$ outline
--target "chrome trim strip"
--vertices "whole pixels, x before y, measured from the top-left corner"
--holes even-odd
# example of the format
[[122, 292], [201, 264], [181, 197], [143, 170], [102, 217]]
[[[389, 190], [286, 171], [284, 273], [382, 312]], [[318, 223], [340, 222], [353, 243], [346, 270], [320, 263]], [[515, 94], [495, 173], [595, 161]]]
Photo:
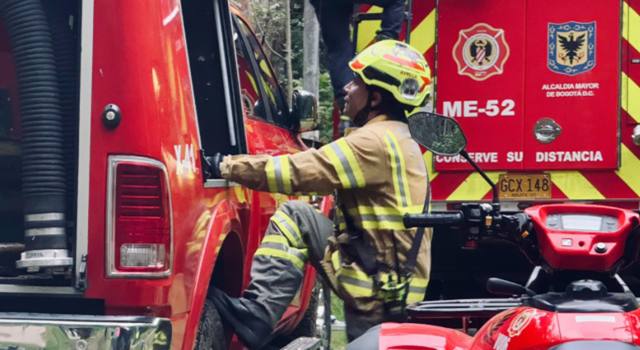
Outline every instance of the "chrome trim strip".
[[38, 228], [26, 229], [25, 232], [25, 236], [27, 237], [38, 236], [46, 236], [65, 235], [65, 229], [60, 227], [50, 227], [48, 228]]
[[50, 287], [36, 286], [20, 285], [4, 284], [0, 284], [0, 294], [38, 295], [44, 295], [48, 296], [55, 295], [77, 295], [81, 297], [82, 293], [76, 289], [72, 287]]
[[223, 179], [210, 179], [205, 181], [204, 186], [206, 188], [226, 188], [237, 187], [241, 186], [240, 184], [230, 181]]
[[38, 221], [49, 221], [64, 220], [64, 213], [44, 213], [40, 214], [29, 214], [25, 215], [25, 221], [31, 221], [29, 222]]
[[[111, 155], [108, 159], [107, 193], [106, 214], [106, 253], [105, 260], [107, 277], [114, 278], [163, 278], [171, 275], [173, 268], [174, 241], [173, 232], [173, 218], [171, 188], [167, 168], [163, 163], [157, 160], [149, 158], [137, 156]], [[142, 164], [153, 166], [161, 169], [164, 175], [168, 193], [169, 209], [170, 233], [169, 266], [165, 271], [157, 272], [121, 272], [116, 270], [115, 261], [115, 201], [116, 193], [115, 172], [118, 164], [125, 164], [123, 163]]]
[[87, 256], [89, 228], [88, 229], [89, 203], [91, 132], [92, 83], [93, 63], [92, 65], [93, 47], [94, 0], [88, 0], [82, 1], [81, 30], [80, 84], [79, 88], [80, 92], [79, 120], [78, 147], [77, 192], [76, 235], [75, 270], [75, 288], [83, 288], [83, 273], [82, 269], [83, 257]]
[[160, 318], [67, 315], [8, 313], [0, 313], [0, 344], [10, 344], [19, 348], [42, 348], [49, 347], [51, 339], [55, 339], [56, 348], [67, 349], [138, 348], [143, 349], [171, 349], [172, 327], [170, 319]]

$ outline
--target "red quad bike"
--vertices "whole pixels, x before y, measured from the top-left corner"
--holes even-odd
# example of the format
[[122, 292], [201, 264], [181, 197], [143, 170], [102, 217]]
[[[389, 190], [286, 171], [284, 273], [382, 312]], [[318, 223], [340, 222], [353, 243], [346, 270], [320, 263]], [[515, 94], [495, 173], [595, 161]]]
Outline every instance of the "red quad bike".
[[[495, 277], [487, 281], [488, 292], [510, 298], [426, 301], [408, 306], [409, 320], [415, 322], [447, 317], [492, 317], [472, 336], [457, 330], [432, 325], [413, 323], [385, 323], [371, 329], [361, 337], [349, 344], [348, 349], [443, 349], [451, 350], [478, 349], [505, 350], [510, 349], [591, 350], [595, 349], [620, 350], [640, 349], [640, 311], [637, 299], [617, 273], [637, 260], [640, 243], [640, 219], [638, 213], [613, 207], [597, 205], [560, 204], [540, 205], [528, 208], [522, 213], [509, 214], [501, 213], [495, 186], [493, 203], [465, 203], [459, 212], [405, 216], [404, 222], [407, 227], [429, 227], [445, 225], [453, 231], [462, 232], [469, 241], [506, 240], [517, 245], [536, 266], [525, 286]], [[461, 130], [453, 119], [425, 113], [410, 117], [410, 127], [414, 136], [423, 146], [437, 154], [450, 155], [459, 153], [470, 161], [464, 149], [466, 142]], [[487, 176], [480, 172], [491, 184]], [[477, 165], [469, 161], [478, 170]]]

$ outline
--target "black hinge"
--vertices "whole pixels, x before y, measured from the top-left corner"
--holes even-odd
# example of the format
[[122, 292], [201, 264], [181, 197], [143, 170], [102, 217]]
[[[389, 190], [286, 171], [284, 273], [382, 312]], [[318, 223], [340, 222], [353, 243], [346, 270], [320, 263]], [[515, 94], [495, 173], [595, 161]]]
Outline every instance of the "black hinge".
[[76, 289], [83, 291], [87, 288], [87, 280], [86, 271], [87, 259], [87, 255], [85, 254], [86, 255], [82, 255], [80, 264], [78, 270], [78, 278], [76, 282]]

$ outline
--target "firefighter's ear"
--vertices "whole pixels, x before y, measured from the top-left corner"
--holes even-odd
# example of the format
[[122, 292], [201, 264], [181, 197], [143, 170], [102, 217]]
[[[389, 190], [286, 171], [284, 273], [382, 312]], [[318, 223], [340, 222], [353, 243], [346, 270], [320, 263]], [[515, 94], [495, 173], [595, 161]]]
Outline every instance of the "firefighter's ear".
[[370, 108], [375, 109], [377, 109], [380, 105], [381, 104], [383, 99], [382, 95], [379, 91], [375, 90], [372, 90], [370, 94], [369, 100], [370, 106]]

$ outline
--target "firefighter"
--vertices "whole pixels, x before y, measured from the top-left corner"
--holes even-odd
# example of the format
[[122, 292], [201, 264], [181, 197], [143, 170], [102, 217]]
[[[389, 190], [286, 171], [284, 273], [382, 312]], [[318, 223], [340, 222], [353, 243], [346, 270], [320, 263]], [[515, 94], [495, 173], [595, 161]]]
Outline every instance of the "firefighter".
[[376, 41], [387, 39], [398, 39], [404, 18], [405, 0], [310, 0], [314, 7], [320, 26], [323, 40], [327, 50], [327, 63], [335, 98], [341, 108], [343, 104], [344, 88], [353, 78], [353, 74], [349, 68], [348, 63], [353, 57], [354, 48], [350, 38], [350, 25], [355, 4], [369, 4], [383, 7], [381, 27], [376, 36]]
[[[236, 155], [213, 161], [213, 170], [223, 177], [254, 189], [289, 194], [301, 193], [336, 194], [337, 233], [332, 222], [307, 203], [299, 201], [285, 202], [272, 216], [265, 236], [253, 259], [250, 284], [240, 298], [232, 298], [216, 288], [212, 292], [213, 300], [224, 322], [233, 328], [241, 340], [250, 348], [261, 348], [268, 340], [273, 328], [297, 292], [303, 277], [304, 263], [310, 262], [338, 296], [344, 300], [347, 336], [351, 341], [374, 325], [387, 320], [402, 320], [405, 304], [423, 300], [429, 277], [431, 231], [416, 235], [416, 229], [406, 229], [401, 221], [404, 213], [422, 213], [428, 198], [428, 178], [421, 151], [417, 143], [412, 139], [407, 125], [406, 112], [424, 103], [431, 90], [430, 70], [422, 55], [407, 44], [392, 39], [375, 43], [352, 60], [350, 66], [357, 76], [346, 88], [344, 113], [359, 127], [344, 137], [320, 148], [282, 156], [254, 155]], [[408, 258], [412, 250], [414, 259]]]

